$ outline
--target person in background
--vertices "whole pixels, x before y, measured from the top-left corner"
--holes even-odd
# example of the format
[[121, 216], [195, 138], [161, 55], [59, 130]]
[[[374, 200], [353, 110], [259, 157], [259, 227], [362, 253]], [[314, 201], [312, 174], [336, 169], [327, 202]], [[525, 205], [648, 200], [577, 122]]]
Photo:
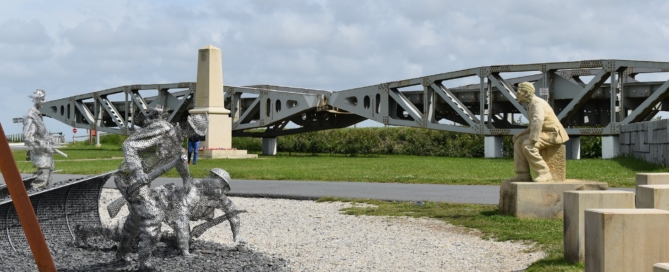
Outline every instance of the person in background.
[[200, 135], [196, 134], [188, 138], [188, 164], [190, 164], [191, 160], [191, 154], [193, 154], [193, 164], [194, 166], [197, 162], [199, 145], [200, 143]]

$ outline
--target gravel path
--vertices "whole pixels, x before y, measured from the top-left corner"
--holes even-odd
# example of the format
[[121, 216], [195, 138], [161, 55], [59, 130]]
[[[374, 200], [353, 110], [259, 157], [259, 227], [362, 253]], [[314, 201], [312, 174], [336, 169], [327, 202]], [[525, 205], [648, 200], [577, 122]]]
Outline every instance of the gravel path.
[[[339, 209], [352, 206], [348, 203], [320, 203], [294, 200], [232, 197], [232, 201], [240, 208], [249, 211], [241, 215], [243, 235], [249, 243], [250, 252], [235, 251], [229, 226], [226, 222], [205, 233], [193, 247], [196, 257], [184, 258], [164, 246], [156, 249], [154, 260], [160, 270], [171, 271], [487, 271], [517, 271], [544, 257], [544, 252], [528, 252], [529, 246], [518, 243], [483, 240], [474, 233], [434, 219], [399, 217], [353, 216], [340, 214]], [[102, 241], [93, 247], [86, 248], [60, 249], [54, 255], [60, 271], [89, 271], [96, 270], [129, 271], [137, 267], [135, 263], [120, 265], [113, 261], [115, 243]], [[114, 189], [105, 189], [101, 198], [101, 213], [103, 224], [112, 225], [128, 213], [125, 209], [113, 220], [108, 219], [105, 205], [120, 196]], [[0, 254], [0, 260], [10, 263], [27, 258]], [[34, 267], [33, 263], [24, 267]]]

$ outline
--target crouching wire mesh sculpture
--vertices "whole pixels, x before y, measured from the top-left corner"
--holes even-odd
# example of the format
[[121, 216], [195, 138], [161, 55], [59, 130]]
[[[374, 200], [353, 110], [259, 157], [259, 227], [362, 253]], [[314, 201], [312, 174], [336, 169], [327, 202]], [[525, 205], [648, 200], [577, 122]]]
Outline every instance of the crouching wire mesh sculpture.
[[[247, 243], [241, 234], [239, 214], [247, 211], [237, 209], [234, 203], [223, 193], [230, 190], [230, 176], [224, 169], [216, 168], [211, 170], [209, 175], [202, 179], [194, 179], [190, 191], [170, 183], [152, 189], [152, 196], [161, 209], [163, 221], [173, 229], [173, 233], [161, 232], [158, 239], [166, 243], [177, 247], [184, 256], [190, 256], [189, 248], [190, 241], [200, 236], [209, 229], [224, 222], [229, 221], [236, 247], [239, 251], [248, 251]], [[112, 240], [121, 241], [123, 230], [120, 224], [115, 227], [76, 226], [77, 238], [75, 242], [79, 245], [86, 245], [88, 237], [103, 236]], [[125, 198], [119, 198], [107, 206], [110, 217], [114, 218], [126, 203]], [[207, 221], [191, 229], [190, 221], [198, 221], [204, 220]], [[218, 217], [214, 217], [215, 208], [225, 213]]]
[[148, 117], [143, 128], [130, 135], [123, 144], [124, 158], [114, 179], [117, 187], [129, 205], [129, 215], [125, 221], [117, 253], [117, 260], [130, 261], [129, 254], [135, 241], [139, 239], [137, 247], [140, 269], [151, 269], [150, 257], [160, 234], [162, 222], [164, 218], [164, 210], [150, 188], [151, 181], [172, 168], [176, 168], [183, 181], [185, 191], [189, 191], [192, 186], [192, 182], [186, 159], [186, 155], [181, 145], [184, 139], [195, 134], [205, 135], [208, 124], [208, 117], [204, 115], [190, 115], [185, 122], [174, 124], [167, 122], [165, 116], [169, 112], [160, 106], [148, 110]]

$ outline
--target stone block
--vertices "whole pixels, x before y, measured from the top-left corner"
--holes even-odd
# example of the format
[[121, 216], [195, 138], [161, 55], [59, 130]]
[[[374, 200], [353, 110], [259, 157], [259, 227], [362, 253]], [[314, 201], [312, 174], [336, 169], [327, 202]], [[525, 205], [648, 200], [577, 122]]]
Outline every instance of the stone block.
[[653, 272], [669, 272], [669, 263], [656, 263], [653, 267]]
[[503, 181], [500, 187], [499, 209], [501, 214], [506, 214], [521, 218], [559, 219], [563, 217], [563, 194], [565, 191], [580, 190], [608, 190], [608, 184], [604, 182], [599, 182], [579, 180], [567, 180], [563, 182], [519, 182]]
[[204, 158], [223, 159], [221, 158], [232, 159], [239, 159], [256, 158], [259, 156], [256, 154], [247, 154], [247, 150], [203, 150], [199, 152], [199, 157]]
[[552, 147], [545, 148], [540, 150], [540, 154], [549, 167], [554, 182], [563, 182], [566, 178], [566, 149], [565, 145], [560, 145]]
[[661, 172], [663, 173], [637, 173], [636, 176], [636, 184], [637, 186], [642, 185], [669, 185], [669, 173], [665, 172]]
[[565, 260], [574, 263], [585, 261], [585, 230], [584, 211], [587, 209], [602, 208], [624, 208], [635, 209], [635, 195], [633, 192], [609, 190], [599, 191], [564, 191], [564, 256]]
[[645, 208], [656, 209], [669, 210], [669, 185], [638, 185], [636, 191], [636, 208]]
[[585, 271], [650, 271], [654, 264], [658, 263], [669, 262], [669, 237], [666, 233], [669, 225], [669, 211], [654, 209], [587, 209], [585, 213]]

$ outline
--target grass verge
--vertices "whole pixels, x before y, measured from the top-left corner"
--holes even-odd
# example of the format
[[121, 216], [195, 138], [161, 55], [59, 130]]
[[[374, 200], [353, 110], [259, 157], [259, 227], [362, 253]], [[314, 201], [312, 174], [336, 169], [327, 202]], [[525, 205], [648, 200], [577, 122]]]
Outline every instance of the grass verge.
[[[501, 181], [514, 176], [512, 159], [459, 158], [387, 155], [358, 157], [319, 155], [288, 156], [261, 156], [257, 159], [199, 159], [197, 165], [191, 165], [192, 176], [199, 177], [206, 175], [211, 168], [224, 168], [236, 179], [340, 181], [441, 184], [482, 185], [499, 185]], [[567, 161], [567, 178], [608, 182], [610, 187], [634, 187], [636, 172], [667, 172], [666, 167], [631, 158], [622, 157], [610, 160], [594, 159], [573, 160]], [[68, 159], [55, 155], [55, 167], [62, 170], [62, 174], [96, 174], [109, 170], [117, 169], [121, 161], [122, 151], [111, 149], [71, 149], [65, 148], [61, 150], [68, 154]], [[14, 155], [21, 171], [25, 173], [34, 171], [30, 163], [26, 161], [25, 151], [15, 151]], [[165, 175], [169, 177], [178, 177], [177, 171], [172, 170]]]
[[484, 239], [494, 239], [500, 241], [521, 241], [533, 243], [536, 249], [542, 250], [548, 254], [545, 258], [531, 265], [527, 271], [583, 271], [584, 267], [582, 263], [576, 264], [570, 264], [563, 259], [563, 220], [519, 219], [511, 216], [499, 215], [496, 205], [462, 204], [426, 202], [422, 205], [415, 205], [410, 202], [388, 202], [376, 200], [357, 200], [338, 198], [321, 198], [319, 202], [341, 201], [372, 204], [377, 207], [354, 207], [341, 209], [345, 214], [352, 215], [426, 217], [439, 219], [454, 225], [481, 230]]

